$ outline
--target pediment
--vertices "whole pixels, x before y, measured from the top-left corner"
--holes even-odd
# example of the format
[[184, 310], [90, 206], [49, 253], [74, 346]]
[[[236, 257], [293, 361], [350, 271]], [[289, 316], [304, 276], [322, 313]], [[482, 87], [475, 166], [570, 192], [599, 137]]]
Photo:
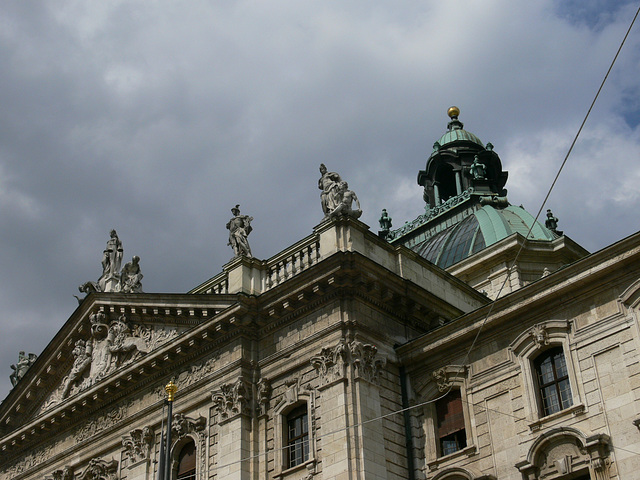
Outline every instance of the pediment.
[[237, 302], [236, 295], [220, 295], [130, 294], [92, 293], [84, 300], [17, 384], [0, 406], [0, 434], [6, 434], [70, 408], [74, 410], [98, 397], [93, 391], [114, 391], [122, 382], [123, 375], [130, 379], [133, 371], [138, 371], [151, 361], [158, 365], [158, 352], [177, 342], [188, 332], [205, 323], [212, 322], [217, 315]]

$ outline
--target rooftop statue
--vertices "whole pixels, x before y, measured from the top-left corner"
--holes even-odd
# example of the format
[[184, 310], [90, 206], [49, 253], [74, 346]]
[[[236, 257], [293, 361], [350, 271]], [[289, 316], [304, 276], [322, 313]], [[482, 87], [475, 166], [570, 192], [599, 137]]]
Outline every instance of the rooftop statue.
[[383, 238], [386, 238], [392, 226], [392, 218], [388, 214], [386, 209], [382, 209], [381, 216], [379, 220], [380, 228], [378, 235]]
[[[141, 279], [143, 278], [139, 265], [140, 257], [134, 256], [131, 262], [127, 262], [124, 267], [120, 270], [123, 254], [123, 246], [115, 230], [111, 230], [109, 239], [102, 256], [101, 263], [103, 271], [97, 282], [89, 281], [79, 286], [79, 291], [84, 293], [103, 292], [142, 293]], [[82, 298], [76, 297], [81, 304]]]
[[[358, 219], [362, 214], [359, 201], [355, 193], [348, 188], [348, 182], [343, 181], [338, 184], [337, 196], [338, 200], [337, 206], [330, 212], [330, 217], [336, 217], [342, 215], [347, 215]], [[353, 202], [356, 202], [357, 209], [352, 209]]]
[[18, 355], [19, 358], [17, 364], [11, 365], [11, 369], [15, 371], [10, 375], [10, 380], [13, 386], [17, 385], [17, 384], [23, 377], [32, 364], [36, 361], [37, 355], [30, 352], [27, 356], [24, 351], [20, 351]]
[[486, 179], [486, 165], [479, 162], [477, 154], [476, 155], [473, 162], [469, 168], [469, 172], [472, 177], [476, 180]]
[[558, 224], [558, 218], [554, 216], [551, 210], [547, 208], [547, 213], [546, 215], [547, 217], [545, 221], [545, 227], [547, 228], [558, 235], [562, 235], [563, 233], [564, 232], [557, 230]]
[[142, 288], [141, 281], [143, 277], [139, 264], [140, 258], [137, 256], [133, 256], [131, 261], [126, 263], [120, 274], [120, 291], [124, 293], [142, 293]]
[[234, 251], [236, 257], [243, 256], [252, 257], [251, 251], [247, 237], [252, 232], [251, 222], [254, 218], [246, 215], [240, 215], [239, 205], [234, 206], [231, 210], [234, 216], [226, 225], [226, 228], [229, 229], [229, 240], [228, 245], [230, 245]]
[[340, 175], [334, 172], [328, 172], [326, 166], [322, 163], [319, 169], [322, 177], [318, 181], [318, 188], [322, 190], [321, 196], [321, 206], [326, 219], [331, 213], [337, 208], [340, 203], [339, 192], [339, 183], [342, 181]]
[[[110, 238], [107, 242], [106, 248], [103, 252], [103, 256], [101, 262], [103, 269], [103, 273], [98, 282], [103, 288], [108, 280], [112, 278], [118, 278], [123, 255], [123, 246], [115, 230], [111, 230], [110, 234]], [[107, 291], [104, 287], [102, 291]]]
[[[322, 190], [321, 196], [321, 205], [325, 218], [348, 215], [358, 219], [362, 214], [362, 212], [359, 201], [355, 192], [349, 190], [348, 183], [342, 180], [339, 174], [332, 172], [328, 172], [325, 165], [321, 163], [320, 168], [321, 177], [318, 181], [318, 188]], [[355, 210], [352, 207], [354, 201], [357, 207]]]

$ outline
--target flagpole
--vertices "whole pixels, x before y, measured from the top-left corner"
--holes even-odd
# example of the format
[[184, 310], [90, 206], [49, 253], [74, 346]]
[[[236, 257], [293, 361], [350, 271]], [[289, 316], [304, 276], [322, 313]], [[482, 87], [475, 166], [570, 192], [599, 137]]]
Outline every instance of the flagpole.
[[167, 394], [167, 403], [168, 407], [167, 418], [166, 444], [165, 447], [164, 470], [164, 480], [169, 480], [171, 477], [171, 463], [170, 459], [171, 453], [172, 408], [173, 406], [174, 396], [178, 389], [176, 384], [172, 380], [164, 387]]

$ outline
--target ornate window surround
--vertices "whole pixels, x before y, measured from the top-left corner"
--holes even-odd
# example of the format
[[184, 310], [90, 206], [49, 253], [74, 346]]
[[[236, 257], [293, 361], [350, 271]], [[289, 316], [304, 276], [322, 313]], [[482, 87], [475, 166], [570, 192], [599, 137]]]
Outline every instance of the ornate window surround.
[[[520, 334], [509, 346], [514, 362], [520, 365], [525, 396], [526, 400], [524, 405], [526, 416], [529, 420], [529, 427], [531, 431], [538, 431], [543, 424], [568, 414], [578, 415], [585, 412], [585, 406], [582, 402], [584, 395], [582, 383], [578, 379], [576, 366], [577, 362], [576, 352], [571, 348], [570, 336], [571, 324], [566, 320], [550, 320], [537, 324]], [[556, 347], [562, 347], [566, 363], [573, 402], [571, 406], [559, 412], [544, 416], [538, 389], [534, 360], [541, 354], [547, 350]]]
[[[316, 438], [314, 424], [315, 426], [315, 394], [314, 390], [308, 387], [303, 389], [297, 380], [289, 384], [289, 388], [285, 393], [279, 402], [274, 408], [274, 449], [275, 453], [274, 457], [276, 478], [281, 478], [285, 477], [289, 474], [306, 468], [310, 476], [315, 475], [316, 457]], [[286, 445], [287, 441], [287, 417], [290, 412], [306, 404], [308, 425], [309, 453], [308, 459], [302, 463], [294, 467], [288, 468]]]
[[206, 470], [207, 454], [207, 422], [205, 417], [199, 416], [196, 418], [188, 417], [181, 413], [178, 413], [173, 416], [171, 453], [170, 452], [171, 464], [171, 474], [174, 479], [177, 474], [179, 453], [186, 444], [192, 441], [194, 442], [196, 451], [196, 479]]
[[460, 390], [464, 418], [466, 439], [466, 447], [458, 451], [445, 456], [441, 456], [439, 442], [437, 434], [437, 418], [435, 402], [431, 402], [424, 406], [425, 432], [425, 454], [428, 471], [433, 472], [437, 470], [444, 464], [464, 456], [471, 456], [477, 453], [475, 438], [475, 432], [471, 419], [467, 391], [468, 367], [463, 365], [448, 365], [433, 372], [434, 379], [423, 393], [424, 397], [432, 399], [439, 398], [449, 390], [454, 389]]

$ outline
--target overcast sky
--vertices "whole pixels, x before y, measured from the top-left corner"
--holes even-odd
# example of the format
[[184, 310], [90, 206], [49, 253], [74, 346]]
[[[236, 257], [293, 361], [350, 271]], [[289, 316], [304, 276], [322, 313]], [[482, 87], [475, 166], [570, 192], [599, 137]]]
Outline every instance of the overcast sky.
[[[448, 106], [459, 105], [465, 128], [495, 147], [509, 173], [509, 200], [535, 214], [634, 15], [638, 2], [602, 0], [468, 0], [210, 1], [92, 1], [0, 2], [0, 399], [10, 391], [10, 368], [20, 349], [39, 354], [77, 306], [78, 285], [101, 276], [101, 255], [113, 227], [124, 244], [125, 261], [139, 254], [145, 292], [185, 292], [221, 271], [232, 256], [225, 227], [235, 203], [255, 219], [249, 240], [255, 257], [266, 259], [310, 233], [322, 218], [317, 183], [321, 161], [348, 181], [362, 203], [364, 221], [376, 232], [381, 208], [387, 208], [396, 227], [424, 212], [421, 187], [415, 181], [435, 142], [446, 130]], [[637, 231], [640, 206], [640, 25], [635, 26], [547, 205], [560, 219], [559, 229], [592, 252]]]

